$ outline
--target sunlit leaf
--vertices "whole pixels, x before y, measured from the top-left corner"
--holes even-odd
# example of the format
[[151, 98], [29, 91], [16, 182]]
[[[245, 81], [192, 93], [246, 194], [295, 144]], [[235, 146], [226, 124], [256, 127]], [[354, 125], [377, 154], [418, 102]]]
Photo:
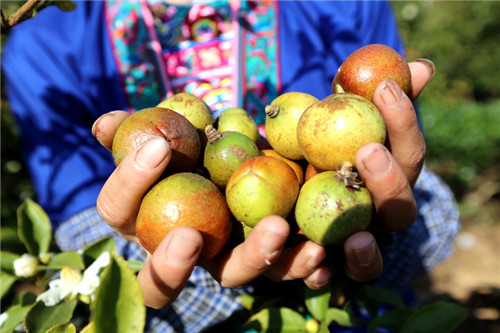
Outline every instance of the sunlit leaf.
[[60, 252], [53, 257], [47, 265], [47, 269], [61, 269], [66, 266], [71, 268], [83, 270], [85, 267], [81, 255], [76, 252]]
[[351, 327], [354, 326], [355, 322], [354, 318], [352, 318], [351, 314], [347, 311], [343, 309], [335, 308], [329, 308], [327, 311], [325, 321], [328, 325], [333, 322], [335, 322], [339, 325], [347, 327]]
[[249, 294], [243, 294], [239, 296], [239, 300], [243, 307], [248, 310], [251, 310], [255, 301], [255, 297], [253, 295]]
[[467, 317], [467, 310], [460, 306], [452, 303], [441, 301], [439, 301], [423, 307], [414, 312], [405, 323], [400, 333], [445, 333], [454, 331]]
[[319, 290], [315, 290], [311, 289], [306, 286], [305, 289], [305, 303], [308, 310], [312, 316], [322, 322], [325, 319], [327, 310], [328, 310], [331, 293], [329, 287], [324, 288]]
[[53, 327], [46, 331], [48, 332], [45, 333], [76, 333], [76, 327], [71, 323], [66, 323], [64, 324], [60, 324]]
[[127, 260], [127, 263], [129, 267], [134, 273], [138, 273], [142, 268], [144, 266], [144, 262], [137, 260]]
[[135, 275], [123, 258], [113, 254], [111, 262], [106, 268], [101, 277], [101, 282], [96, 292], [96, 299], [92, 306], [92, 319], [95, 331], [100, 332], [117, 332], [142, 333], [145, 323], [145, 307], [143, 302], [142, 293]]
[[70, 301], [64, 301], [54, 306], [45, 306], [43, 302], [37, 302], [29, 311], [25, 319], [25, 326], [28, 332], [33, 333], [44, 333], [54, 326], [61, 324], [68, 323], [72, 317], [75, 308], [77, 304], [77, 300], [76, 298]]
[[5, 320], [0, 328], [0, 333], [12, 332], [23, 320], [26, 315], [30, 309], [30, 306], [25, 306], [15, 305], [11, 307], [6, 311], [7, 319]]
[[306, 319], [299, 313], [289, 308], [281, 307], [282, 308], [274, 307], [266, 308], [258, 312], [249, 318], [248, 322], [244, 326], [245, 329], [253, 329], [260, 333], [271, 332], [306, 332]]
[[28, 198], [17, 208], [18, 230], [18, 234], [19, 238], [24, 244], [30, 255], [37, 257], [42, 253], [48, 252], [51, 240], [52, 240], [52, 230], [49, 218], [43, 209], [34, 201]]

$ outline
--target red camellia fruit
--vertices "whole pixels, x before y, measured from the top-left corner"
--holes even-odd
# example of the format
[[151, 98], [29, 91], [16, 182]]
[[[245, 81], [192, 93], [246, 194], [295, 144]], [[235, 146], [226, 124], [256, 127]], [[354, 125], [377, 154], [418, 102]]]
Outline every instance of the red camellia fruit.
[[379, 83], [391, 77], [401, 88], [407, 94], [411, 86], [411, 74], [410, 69], [405, 58], [403, 57], [391, 47], [380, 44], [369, 44], [357, 50], [347, 57], [338, 70], [332, 84], [332, 89], [334, 93], [338, 93], [347, 92], [362, 96], [372, 101], [375, 89]]

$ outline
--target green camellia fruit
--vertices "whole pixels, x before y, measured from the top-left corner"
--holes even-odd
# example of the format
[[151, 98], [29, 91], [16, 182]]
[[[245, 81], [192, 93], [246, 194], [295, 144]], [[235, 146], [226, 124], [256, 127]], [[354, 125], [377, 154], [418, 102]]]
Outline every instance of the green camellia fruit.
[[157, 136], [165, 138], [167, 142], [172, 150], [172, 157], [165, 171], [167, 173], [171, 173], [185, 171], [190, 171], [195, 167], [199, 160], [201, 153], [201, 145], [199, 136], [195, 127], [182, 115], [172, 110], [164, 108], [154, 107], [140, 110], [132, 114], [121, 123], [114, 136], [112, 146], [112, 153], [115, 165], [118, 165], [126, 155], [143, 144], [150, 139]]
[[343, 169], [336, 171], [325, 171], [317, 174], [304, 183], [301, 189], [296, 203], [295, 212], [296, 222], [307, 238], [323, 245], [331, 245], [340, 243], [353, 233], [366, 230], [369, 226], [372, 216], [373, 205], [370, 192], [364, 187], [359, 185], [359, 181], [348, 166], [347, 171]]
[[241, 133], [247, 136], [256, 144], [258, 144], [260, 137], [258, 127], [255, 121], [247, 112], [247, 111], [241, 108], [230, 108], [223, 111], [219, 116], [217, 120], [217, 131], [222, 132], [232, 131]]
[[259, 150], [255, 143], [247, 136], [241, 133], [232, 131], [220, 132], [209, 125], [206, 130], [208, 142], [205, 148], [203, 164], [210, 176], [210, 180], [219, 187], [225, 188], [231, 175], [238, 166], [248, 159], [259, 155]]
[[391, 78], [399, 85], [404, 92], [408, 94], [411, 86], [411, 72], [406, 60], [392, 48], [388, 46], [380, 44], [371, 44], [360, 48], [347, 57], [338, 70], [332, 83], [332, 89], [334, 93], [350, 92], [362, 96], [372, 101], [374, 92], [378, 84], [386, 79]]
[[299, 146], [296, 133], [298, 122], [305, 109], [319, 100], [310, 94], [299, 92], [289, 92], [281, 95], [274, 99], [270, 105], [266, 106], [266, 121], [265, 126], [266, 138], [273, 149], [283, 156], [293, 160], [300, 160], [305, 158]]
[[341, 162], [347, 161], [355, 165], [355, 157], [358, 150], [364, 145], [370, 142], [385, 143], [386, 131], [384, 119], [375, 105], [365, 98], [354, 94], [343, 93], [331, 95], [307, 108], [300, 118], [297, 128], [297, 140], [306, 160], [319, 170], [335, 170]]
[[226, 200], [231, 211], [236, 219], [241, 222], [252, 228], [263, 218], [269, 215], [277, 215], [286, 218], [293, 209], [299, 190], [299, 183], [296, 174], [287, 163], [278, 158], [269, 156], [258, 156], [247, 160], [240, 165], [232, 174], [226, 187]]

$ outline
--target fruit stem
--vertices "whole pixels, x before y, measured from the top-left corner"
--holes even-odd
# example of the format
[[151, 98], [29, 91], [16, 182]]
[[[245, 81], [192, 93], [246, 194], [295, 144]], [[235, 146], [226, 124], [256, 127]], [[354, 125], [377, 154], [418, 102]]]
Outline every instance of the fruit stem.
[[222, 137], [222, 133], [218, 131], [211, 125], [207, 125], [205, 128], [205, 132], [209, 144], [212, 144], [216, 142]]
[[270, 118], [274, 118], [278, 115], [280, 111], [280, 107], [277, 105], [267, 105], [265, 108], [265, 112]]

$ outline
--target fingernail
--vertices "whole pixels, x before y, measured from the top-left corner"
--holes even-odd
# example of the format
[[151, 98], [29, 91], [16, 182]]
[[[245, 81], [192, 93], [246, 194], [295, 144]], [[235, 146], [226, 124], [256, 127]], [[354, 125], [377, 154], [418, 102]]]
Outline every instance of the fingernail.
[[315, 268], [324, 260], [325, 256], [312, 256], [307, 260], [306, 265], [306, 267], [311, 270], [312, 270]]
[[287, 235], [267, 230], [263, 235], [260, 240], [260, 250], [262, 254], [266, 257], [266, 263], [271, 266], [271, 260], [276, 256], [283, 245], [283, 240], [286, 239]]
[[376, 259], [376, 254], [377, 256], [375, 244], [376, 243], [372, 242], [368, 246], [361, 249], [355, 250], [353, 252], [354, 257], [356, 260], [359, 266], [364, 267], [368, 266], [374, 263]]
[[95, 137], [97, 137], [98, 129], [98, 125], [103, 118], [109, 116], [114, 116], [115, 114], [115, 112], [110, 112], [105, 114], [104, 114], [99, 117], [93, 124], [91, 130], [92, 135]]
[[163, 138], [159, 137], [153, 137], [142, 146], [138, 151], [135, 159], [138, 164], [142, 167], [148, 169], [154, 169], [165, 159], [167, 151], [169, 148], [167, 142]]
[[369, 155], [362, 159], [363, 166], [369, 173], [375, 177], [381, 177], [385, 175], [391, 171], [392, 167], [392, 158], [388, 151], [385, 147], [379, 147], [381, 148], [374, 149]]
[[184, 266], [188, 264], [191, 264], [194, 259], [194, 256], [198, 253], [200, 249], [200, 245], [180, 235], [174, 235], [169, 241], [165, 249], [166, 253], [166, 260], [171, 264], [179, 266]]
[[330, 274], [325, 270], [322, 269], [318, 271], [313, 282], [318, 288], [320, 288], [326, 286], [329, 282], [330, 278]]
[[415, 60], [417, 62], [419, 62], [425, 65], [427, 68], [429, 72], [431, 78], [432, 78], [435, 72], [435, 66], [433, 62], [431, 60], [423, 58], [420, 58]]
[[388, 78], [385, 82], [385, 86], [381, 89], [380, 95], [383, 102], [387, 107], [392, 108], [398, 108], [401, 103], [403, 99], [403, 93], [401, 89], [398, 85], [392, 78]]

